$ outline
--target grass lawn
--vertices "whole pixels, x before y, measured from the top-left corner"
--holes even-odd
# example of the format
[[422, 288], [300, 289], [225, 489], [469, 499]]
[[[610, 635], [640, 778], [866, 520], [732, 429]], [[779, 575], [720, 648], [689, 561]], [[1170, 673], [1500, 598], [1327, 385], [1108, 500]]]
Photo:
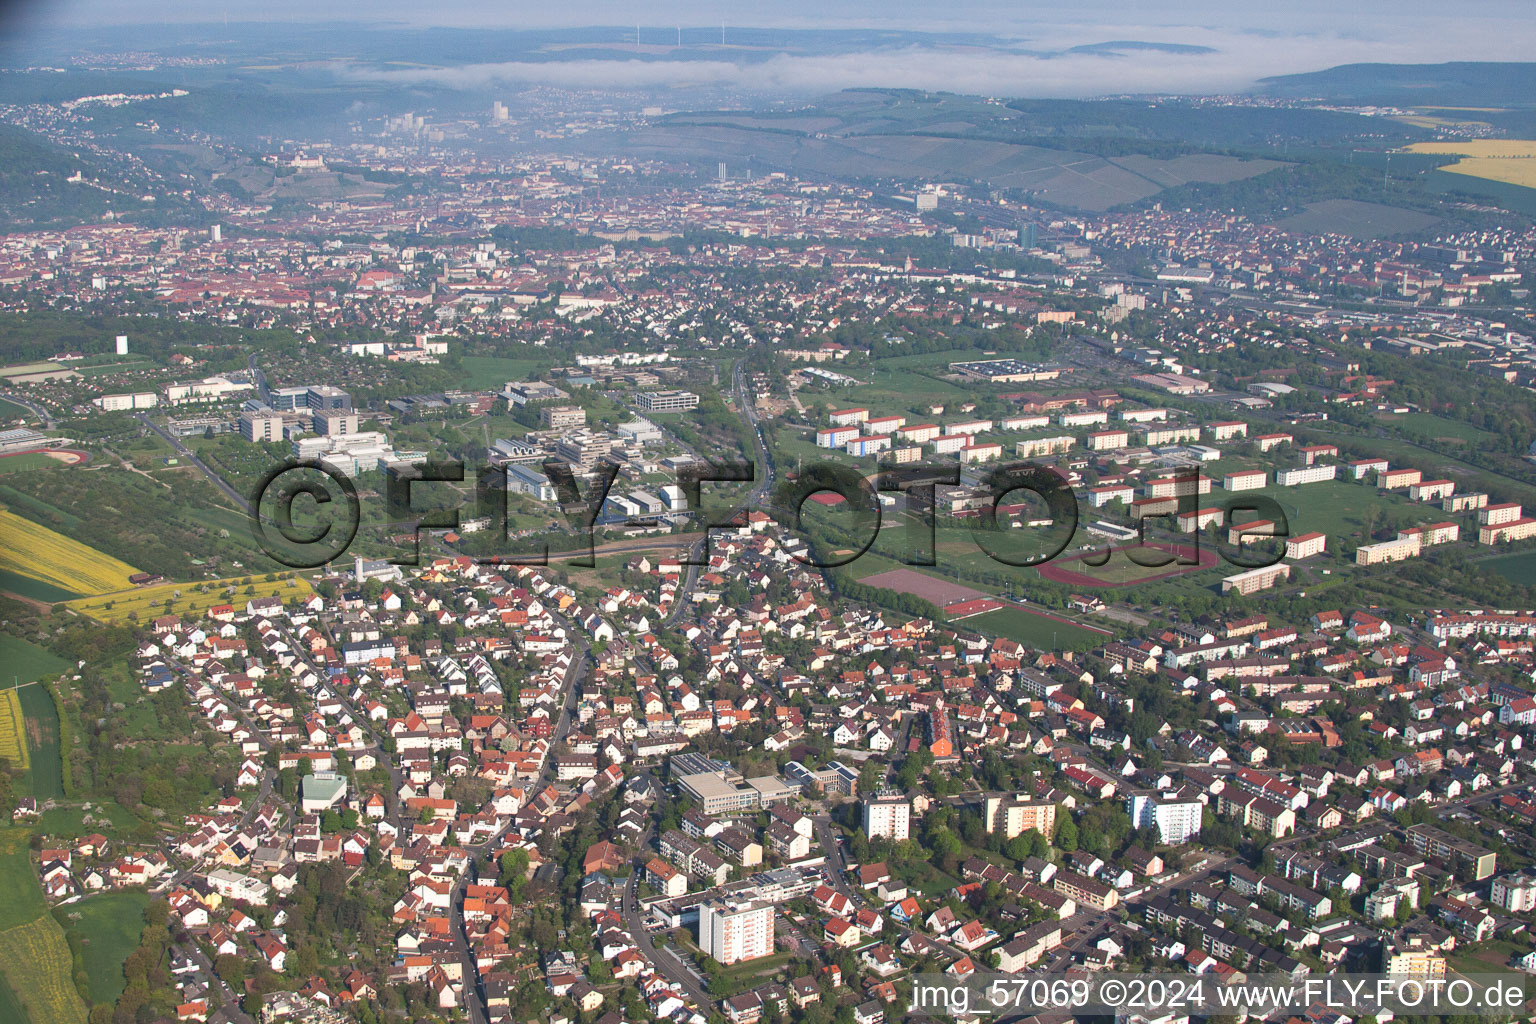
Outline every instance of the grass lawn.
[[90, 1001], [94, 1004], [115, 1002], [125, 985], [121, 967], [127, 956], [137, 947], [143, 926], [143, 912], [149, 901], [148, 893], [133, 891], [98, 894], [57, 909], [55, 915], [67, 932], [78, 932], [83, 946], [83, 964], [89, 978]]
[[20, 683], [25, 684], [42, 678], [56, 676], [69, 668], [69, 663], [43, 648], [23, 639], [6, 634], [0, 634], [0, 665], [4, 666], [0, 687], [7, 687]]
[[6, 827], [0, 829], [0, 931], [32, 921], [47, 911], [42, 891], [31, 864], [28, 845], [32, 830], [26, 828]]
[[37, 452], [26, 452], [0, 458], [0, 474], [60, 467], [65, 465], [58, 460]]
[[1505, 555], [1480, 561], [1482, 567], [1505, 577], [1514, 583], [1530, 586], [1536, 586], [1536, 551]]
[[930, 863], [921, 861], [905, 861], [900, 867], [893, 869], [893, 874], [909, 887], [917, 890], [925, 896], [936, 896], [947, 892], [960, 883], [956, 879], [945, 874]]
[[7, 422], [18, 419], [34, 419], [35, 415], [25, 408], [4, 399], [0, 399], [0, 420]]
[[1068, 622], [1062, 622], [1019, 608], [1009, 607], [964, 619], [952, 624], [963, 629], [973, 628], [984, 633], [1003, 636], [1036, 648], [1048, 650], [1085, 650], [1100, 645], [1113, 638], [1113, 634], [1095, 632]]
[[[140, 820], [116, 802], [93, 803], [89, 812], [78, 806], [60, 806], [45, 812], [41, 815], [36, 826], [39, 831], [52, 837], [75, 839], [94, 832], [109, 832], [113, 829], [122, 830], [132, 830], [140, 824]], [[89, 823], [84, 820], [88, 813], [92, 819]]]
[[1327, 535], [1329, 551], [1340, 551], [1340, 542], [1363, 543], [1364, 510], [1373, 506], [1378, 510], [1377, 527], [1389, 516], [1395, 516], [1401, 525], [1443, 521], [1451, 517], [1436, 503], [1413, 502], [1406, 497], [1406, 492], [1380, 492], [1373, 485], [1336, 480], [1291, 487], [1270, 487], [1231, 496], [1234, 501], [1250, 495], [1262, 494], [1276, 500], [1285, 512], [1290, 537], [1314, 531]]
[[514, 357], [486, 356], [465, 356], [460, 360], [465, 373], [460, 383], [464, 388], [472, 390], [498, 390], [510, 381], [523, 381], [530, 372], [542, 371], [555, 364], [557, 360], [555, 353]]
[[1415, 412], [1404, 414], [1383, 414], [1376, 417], [1382, 424], [1396, 425], [1399, 429], [1437, 439], [1445, 439], [1472, 444], [1479, 443], [1490, 436], [1487, 432], [1466, 423], [1446, 418], [1431, 413]]

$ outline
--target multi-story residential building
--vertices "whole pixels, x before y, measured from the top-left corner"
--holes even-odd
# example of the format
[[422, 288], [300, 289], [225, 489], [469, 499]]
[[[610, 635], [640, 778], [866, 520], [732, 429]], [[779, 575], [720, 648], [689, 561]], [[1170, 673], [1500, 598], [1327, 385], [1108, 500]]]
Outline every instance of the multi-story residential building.
[[1393, 540], [1359, 546], [1356, 550], [1356, 565], [1371, 565], [1380, 564], [1417, 557], [1421, 554], [1421, 540], [1418, 534], [1408, 534]]
[[1089, 433], [1086, 437], [1085, 447], [1092, 451], [1108, 451], [1128, 447], [1130, 440], [1130, 435], [1128, 431], [1123, 429], [1111, 429]]
[[1281, 445], [1292, 442], [1293, 436], [1287, 433], [1271, 433], [1259, 435], [1254, 439], [1261, 453], [1268, 452]]
[[1170, 445], [1188, 441], [1195, 441], [1200, 438], [1201, 432], [1199, 426], [1164, 426], [1145, 428], [1144, 443], [1148, 446]]
[[1454, 866], [1472, 880], [1477, 881], [1490, 877], [1495, 870], [1496, 854], [1492, 851], [1454, 835], [1433, 824], [1412, 825], [1407, 831], [1407, 838], [1415, 851], [1426, 856], [1432, 857]]
[[1447, 480], [1436, 480], [1432, 481], [1422, 481], [1409, 487], [1409, 496], [1411, 500], [1420, 501], [1441, 501], [1450, 496], [1454, 493], [1455, 485], [1453, 481]]
[[1289, 538], [1286, 542], [1286, 558], [1294, 560], [1303, 559], [1324, 553], [1326, 549], [1327, 538], [1325, 534], [1317, 532], [1311, 532]]
[[1367, 458], [1352, 461], [1346, 464], [1352, 479], [1357, 480], [1364, 480], [1371, 472], [1380, 473], [1387, 471], [1389, 467], [1389, 460], [1382, 458]]
[[1183, 473], [1178, 475], [1151, 480], [1146, 483], [1144, 490], [1146, 496], [1152, 498], [1162, 498], [1209, 494], [1213, 482], [1210, 477], [1191, 473]]
[[869, 409], [861, 407], [834, 411], [828, 414], [828, 422], [833, 426], [838, 427], [857, 426], [865, 422], [869, 417]]
[[1162, 842], [1169, 845], [1180, 845], [1198, 836], [1201, 828], [1204, 805], [1198, 800], [1181, 798], [1172, 793], [1134, 793], [1127, 798], [1126, 811], [1137, 828], [1156, 828]]
[[1513, 914], [1527, 914], [1536, 909], [1536, 876], [1526, 873], [1499, 876], [1491, 882], [1490, 900], [1497, 906]]
[[891, 435], [875, 435], [877, 436], [857, 437], [847, 442], [845, 450], [852, 456], [863, 456], [872, 454], [891, 448]]
[[1033, 829], [1049, 839], [1054, 833], [1057, 810], [1055, 802], [1019, 797], [989, 796], [984, 799], [983, 809], [987, 832], [999, 833], [1009, 840]]
[[1488, 494], [1481, 492], [1470, 492], [1462, 494], [1450, 494], [1442, 500], [1442, 510], [1448, 513], [1452, 513], [1482, 509], [1488, 505]]
[[1064, 870], [1056, 872], [1053, 877], [1052, 886], [1056, 891], [1068, 897], [1081, 906], [1086, 906], [1101, 911], [1112, 910], [1119, 902], [1119, 896], [1115, 889], [1109, 885], [1075, 871]]
[[1280, 470], [1276, 470], [1275, 481], [1277, 486], [1297, 486], [1312, 483], [1335, 480], [1338, 467], [1333, 464], [1314, 464], [1304, 467]]
[[1016, 453], [1022, 458], [1057, 454], [1068, 451], [1075, 442], [1075, 438], [1068, 435], [1057, 436], [1028, 439], [1018, 442], [1016, 446]]
[[911, 804], [907, 798], [899, 795], [882, 795], [866, 799], [863, 806], [863, 829], [867, 837], [888, 839], [898, 841], [909, 838]]
[[1289, 565], [1283, 562], [1273, 565], [1254, 569], [1223, 578], [1221, 586], [1222, 593], [1235, 592], [1244, 595], [1253, 593], [1270, 588], [1280, 580], [1289, 578], [1291, 569]]
[[1419, 469], [1406, 468], [1397, 470], [1385, 469], [1377, 472], [1377, 486], [1383, 489], [1391, 490], [1414, 485], [1420, 482], [1422, 478], [1422, 473]]
[[1231, 472], [1226, 474], [1223, 479], [1222, 485], [1225, 490], [1232, 491], [1243, 491], [1263, 488], [1267, 482], [1267, 471], [1255, 469]]
[[846, 425], [817, 430], [815, 443], [818, 447], [832, 449], [843, 447], [860, 436], [860, 428], [855, 425]]
[[1248, 425], [1241, 421], [1224, 421], [1207, 424], [1206, 429], [1210, 434], [1212, 440], [1218, 442], [1240, 437], [1246, 437], [1248, 432]]
[[931, 423], [926, 423], [900, 427], [896, 432], [903, 441], [913, 444], [921, 444], [926, 443], [942, 435], [942, 430], [939, 425]]
[[737, 903], [719, 901], [702, 904], [699, 911], [699, 945], [702, 950], [723, 966], [767, 956], [773, 952], [774, 942], [773, 927], [774, 909], [772, 904], [759, 902]]

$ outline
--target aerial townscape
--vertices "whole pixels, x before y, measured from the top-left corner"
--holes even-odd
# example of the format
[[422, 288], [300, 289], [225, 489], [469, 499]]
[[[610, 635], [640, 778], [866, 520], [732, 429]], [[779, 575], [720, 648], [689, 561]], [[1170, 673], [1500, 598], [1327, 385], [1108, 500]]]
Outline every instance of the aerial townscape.
[[[989, 1015], [918, 1009], [918, 979], [1280, 976], [1513, 977], [1533, 1000], [1493, 1020], [1536, 1020], [1536, 172], [1536, 78], [1529, 11], [1495, 0], [1473, 30], [1419, 0], [1392, 26], [1346, 10], [1237, 12], [1203, 25], [1204, 3], [1028, 25], [966, 0], [941, 32], [903, 3], [846, 23], [797, 0], [740, 28], [701, 8], [583, 3], [525, 24], [472, 4], [337, 11], [73, 0], [0, 17], [0, 1024], [880, 1024]], [[1088, 1014], [1033, 1004], [990, 1015], [1019, 1022], [1386, 1024], [1330, 1006]]]

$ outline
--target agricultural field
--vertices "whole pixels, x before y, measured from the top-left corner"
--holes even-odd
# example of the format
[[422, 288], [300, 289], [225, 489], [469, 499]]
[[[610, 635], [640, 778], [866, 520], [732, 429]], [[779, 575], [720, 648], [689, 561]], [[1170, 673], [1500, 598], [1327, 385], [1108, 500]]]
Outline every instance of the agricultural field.
[[0, 511], [0, 567], [79, 594], [92, 595], [125, 589], [129, 586], [128, 577], [139, 570], [128, 564], [15, 514], [6, 508]]
[[56, 909], [54, 914], [67, 933], [78, 933], [83, 947], [82, 960], [89, 979], [89, 991], [92, 1004], [111, 1004], [120, 996], [125, 984], [121, 966], [138, 944], [143, 925], [143, 913], [148, 901], [148, 893], [131, 891], [102, 893]]
[[19, 998], [11, 988], [4, 975], [0, 971], [0, 1020], [22, 1022], [27, 1021], [26, 1011]]
[[1306, 205], [1304, 212], [1276, 221], [1274, 225], [1288, 231], [1323, 234], [1341, 234], [1360, 239], [1371, 239], [1423, 231], [1438, 222], [1438, 218], [1409, 209], [1349, 199], [1330, 199]]
[[40, 799], [59, 799], [64, 797], [62, 752], [60, 744], [61, 732], [58, 711], [48, 687], [41, 683], [23, 686], [17, 691], [29, 753], [29, 770], [27, 779], [31, 795]]
[[14, 769], [26, 770], [30, 764], [24, 724], [24, 717], [18, 693], [15, 689], [0, 690], [0, 757]]
[[43, 913], [29, 923], [0, 932], [0, 965], [12, 990], [18, 995], [32, 1024], [85, 1024], [87, 1012], [72, 979], [73, 962], [63, 930], [50, 914]]
[[0, 590], [28, 600], [49, 604], [55, 604], [81, 597], [82, 595], [24, 575], [0, 568]]
[[8, 635], [0, 635], [0, 674], [0, 686], [8, 687], [31, 682], [62, 673], [69, 664], [43, 648], [22, 639]]
[[196, 619], [213, 606], [227, 603], [242, 606], [253, 597], [279, 596], [285, 603], [307, 597], [314, 590], [307, 579], [290, 573], [269, 581], [259, 577], [238, 577], [194, 583], [168, 583], [82, 598], [68, 602], [69, 608], [103, 622], [134, 620], [144, 622], [167, 613]]
[[1536, 188], [1536, 140], [1512, 139], [1482, 139], [1414, 143], [1406, 148], [1408, 152], [1459, 155], [1462, 159], [1441, 169], [1446, 172], [1506, 183], [1528, 188]]
[[13, 827], [0, 827], [0, 931], [30, 922], [47, 911], [42, 891], [31, 863], [29, 848], [31, 829]]

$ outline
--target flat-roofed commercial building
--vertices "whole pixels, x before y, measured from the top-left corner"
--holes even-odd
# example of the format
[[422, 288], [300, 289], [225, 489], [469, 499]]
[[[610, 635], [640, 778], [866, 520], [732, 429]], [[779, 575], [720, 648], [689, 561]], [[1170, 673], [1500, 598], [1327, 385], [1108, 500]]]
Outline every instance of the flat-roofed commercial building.
[[239, 416], [239, 430], [242, 438], [251, 442], [260, 442], [281, 441], [283, 437], [283, 418], [274, 411], [246, 411]]
[[699, 403], [699, 396], [690, 392], [678, 390], [652, 392], [639, 392], [636, 397], [636, 406], [646, 412], [662, 412], [685, 411], [696, 408]]
[[683, 776], [678, 779], [678, 785], [687, 794], [699, 802], [704, 813], [712, 816], [757, 810], [760, 805], [759, 791], [749, 786], [739, 785], [729, 781], [720, 772], [703, 772]]

